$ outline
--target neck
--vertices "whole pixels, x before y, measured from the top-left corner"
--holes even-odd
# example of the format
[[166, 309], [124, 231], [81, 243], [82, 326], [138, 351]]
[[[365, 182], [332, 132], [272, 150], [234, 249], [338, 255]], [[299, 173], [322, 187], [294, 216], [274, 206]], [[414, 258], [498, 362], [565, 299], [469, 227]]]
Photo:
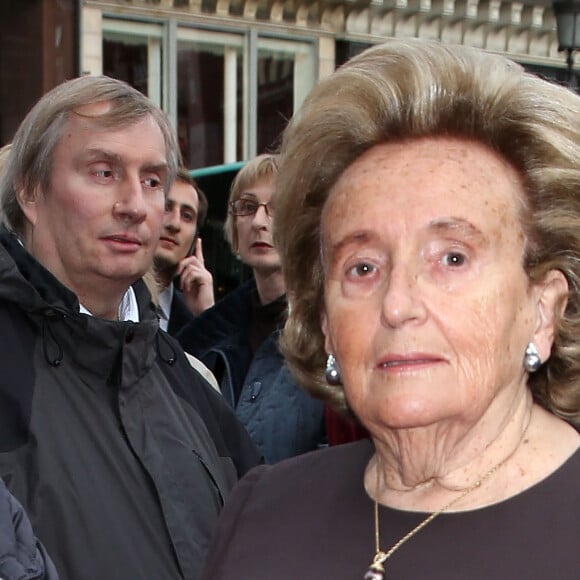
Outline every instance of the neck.
[[119, 313], [119, 306], [126, 291], [108, 299], [102, 295], [97, 296], [91, 295], [85, 295], [77, 294], [79, 301], [93, 316], [109, 320], [117, 320]]
[[155, 273], [156, 280], [158, 285], [158, 290], [161, 291], [167, 288], [172, 282], [177, 270], [177, 267], [170, 267], [172, 268], [157, 269]]
[[254, 276], [260, 301], [262, 305], [272, 302], [286, 293], [285, 286], [281, 269], [276, 269], [264, 272], [262, 271], [254, 270]]
[[[523, 436], [531, 420], [533, 404], [531, 395], [526, 387], [524, 396], [517, 398], [497, 420], [493, 421], [487, 416], [468, 428], [464, 426], [443, 426], [439, 425], [405, 430], [375, 440], [377, 455], [376, 468], [381, 470], [380, 479], [383, 483], [378, 496], [379, 502], [404, 509], [431, 511], [437, 510], [460, 491], [470, 488], [489, 471], [514, 460], [521, 446]], [[365, 478], [366, 489], [372, 492], [371, 475]]]
[[62, 284], [76, 295], [80, 304], [96, 317], [112, 320], [118, 320], [118, 311], [121, 301], [129, 286], [128, 280], [122, 280], [100, 276], [92, 278], [85, 276], [71, 276], [62, 263], [55, 252], [46, 252], [46, 245], [39, 239], [35, 239], [33, 228], [28, 228], [24, 235], [24, 245], [28, 252], [54, 276]]

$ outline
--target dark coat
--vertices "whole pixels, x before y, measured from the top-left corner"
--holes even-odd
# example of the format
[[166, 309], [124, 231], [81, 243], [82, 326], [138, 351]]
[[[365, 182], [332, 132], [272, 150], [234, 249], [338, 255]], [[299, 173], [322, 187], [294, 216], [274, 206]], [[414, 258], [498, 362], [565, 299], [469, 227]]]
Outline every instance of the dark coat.
[[[223, 512], [209, 552], [202, 580], [362, 580], [375, 554], [374, 521], [374, 504], [364, 488], [364, 473], [375, 448], [369, 440], [337, 446], [291, 459], [272, 466], [260, 466], [250, 472], [237, 486]], [[441, 514], [399, 548], [385, 564], [385, 578], [421, 580], [575, 580], [579, 578], [578, 534], [580, 517], [580, 450], [577, 450], [562, 466], [542, 481], [513, 497], [490, 506], [469, 511]], [[386, 552], [429, 514], [380, 507], [380, 547]]]
[[187, 306], [183, 297], [183, 294], [176, 288], [174, 288], [167, 331], [171, 336], [175, 336], [180, 330], [190, 322], [194, 320], [195, 316], [191, 312]]
[[[323, 404], [309, 395], [296, 384], [278, 348], [278, 330], [264, 341], [252, 357], [249, 330], [252, 305], [252, 294], [256, 292], [255, 280], [250, 280], [229, 294], [186, 326], [176, 337], [181, 343], [185, 351], [197, 357], [216, 375], [224, 397], [235, 409], [237, 415], [264, 456], [267, 463], [271, 463], [315, 449], [325, 442]], [[240, 394], [236, 401], [236, 392]]]
[[0, 478], [0, 578], [7, 580], [58, 580], [58, 575], [53, 563], [42, 545], [35, 536], [28, 518], [21, 505], [10, 493]]
[[25, 251], [11, 234], [0, 235], [0, 460], [0, 475], [25, 508], [38, 535], [55, 562], [62, 580], [126, 580], [130, 578], [155, 578], [159, 580], [197, 579], [211, 534], [224, 501], [238, 477], [258, 461], [258, 454], [246, 433], [224, 401], [189, 364], [177, 342], [158, 328], [157, 316], [143, 282], [134, 284], [141, 318], [139, 323], [110, 321], [78, 313], [78, 299]]

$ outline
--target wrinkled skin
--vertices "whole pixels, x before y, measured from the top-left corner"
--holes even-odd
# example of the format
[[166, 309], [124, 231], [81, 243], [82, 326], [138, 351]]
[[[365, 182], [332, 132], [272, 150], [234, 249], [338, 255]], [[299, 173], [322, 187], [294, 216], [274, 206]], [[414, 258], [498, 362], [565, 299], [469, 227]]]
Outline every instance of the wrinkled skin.
[[40, 187], [35, 191], [18, 191], [18, 200], [28, 221], [25, 243], [28, 250], [67, 287], [77, 294], [81, 303], [94, 314], [107, 318], [116, 318], [118, 304], [129, 285], [137, 280], [150, 268], [161, 231], [164, 208], [164, 182], [167, 172], [166, 147], [162, 132], [154, 118], [149, 116], [131, 125], [117, 129], [103, 128], [98, 125], [98, 115], [110, 108], [110, 103], [99, 103], [79, 108], [81, 115], [71, 114], [53, 153], [49, 188], [46, 192]]
[[522, 265], [525, 239], [519, 220], [524, 192], [517, 172], [497, 155], [477, 143], [442, 137], [373, 147], [347, 168], [333, 188], [323, 212], [322, 224], [325, 277], [323, 324], [327, 351], [337, 357], [349, 405], [378, 443], [388, 448], [384, 461], [392, 460], [402, 479], [396, 484], [412, 486], [465, 464], [499, 436], [513, 416], [529, 414], [531, 399], [522, 362], [527, 342], [534, 340], [544, 361], [548, 358], [553, 337], [554, 308], [567, 286], [561, 273], [552, 271], [542, 284], [531, 287]]

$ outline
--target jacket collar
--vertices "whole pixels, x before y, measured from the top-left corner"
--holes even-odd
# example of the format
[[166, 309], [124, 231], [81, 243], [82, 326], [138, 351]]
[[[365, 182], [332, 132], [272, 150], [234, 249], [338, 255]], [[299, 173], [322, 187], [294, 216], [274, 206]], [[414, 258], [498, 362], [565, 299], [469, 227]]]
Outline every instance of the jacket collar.
[[[42, 343], [45, 360], [50, 366], [57, 367], [73, 364], [82, 368], [84, 372], [120, 388], [128, 388], [148, 371], [156, 359], [158, 348], [158, 319], [147, 288], [142, 280], [137, 281], [133, 286], [141, 320], [139, 323], [106, 320], [80, 313], [77, 296], [58, 281], [52, 274], [30, 255], [13, 234], [4, 232], [0, 237], [0, 301], [10, 303], [26, 313], [37, 326]], [[167, 360], [171, 359], [175, 353], [167, 353]]]

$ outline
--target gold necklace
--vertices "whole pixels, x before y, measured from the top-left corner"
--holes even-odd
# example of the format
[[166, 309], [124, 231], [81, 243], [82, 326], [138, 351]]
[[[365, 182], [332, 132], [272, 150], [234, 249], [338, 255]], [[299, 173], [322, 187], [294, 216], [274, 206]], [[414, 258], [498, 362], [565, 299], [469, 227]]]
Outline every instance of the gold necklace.
[[493, 474], [499, 469], [513, 456], [523, 440], [530, 424], [531, 420], [531, 416], [524, 428], [516, 446], [507, 456], [489, 470], [472, 485], [466, 489], [457, 497], [446, 504], [438, 510], [432, 513], [415, 527], [400, 539], [386, 552], [380, 550], [380, 529], [378, 495], [380, 479], [379, 464], [377, 457], [374, 509], [375, 543], [375, 554], [373, 560], [364, 577], [364, 580], [384, 580], [384, 562], [388, 559], [405, 543], [430, 523], [438, 516], [443, 513], [471, 493], [477, 489]]

